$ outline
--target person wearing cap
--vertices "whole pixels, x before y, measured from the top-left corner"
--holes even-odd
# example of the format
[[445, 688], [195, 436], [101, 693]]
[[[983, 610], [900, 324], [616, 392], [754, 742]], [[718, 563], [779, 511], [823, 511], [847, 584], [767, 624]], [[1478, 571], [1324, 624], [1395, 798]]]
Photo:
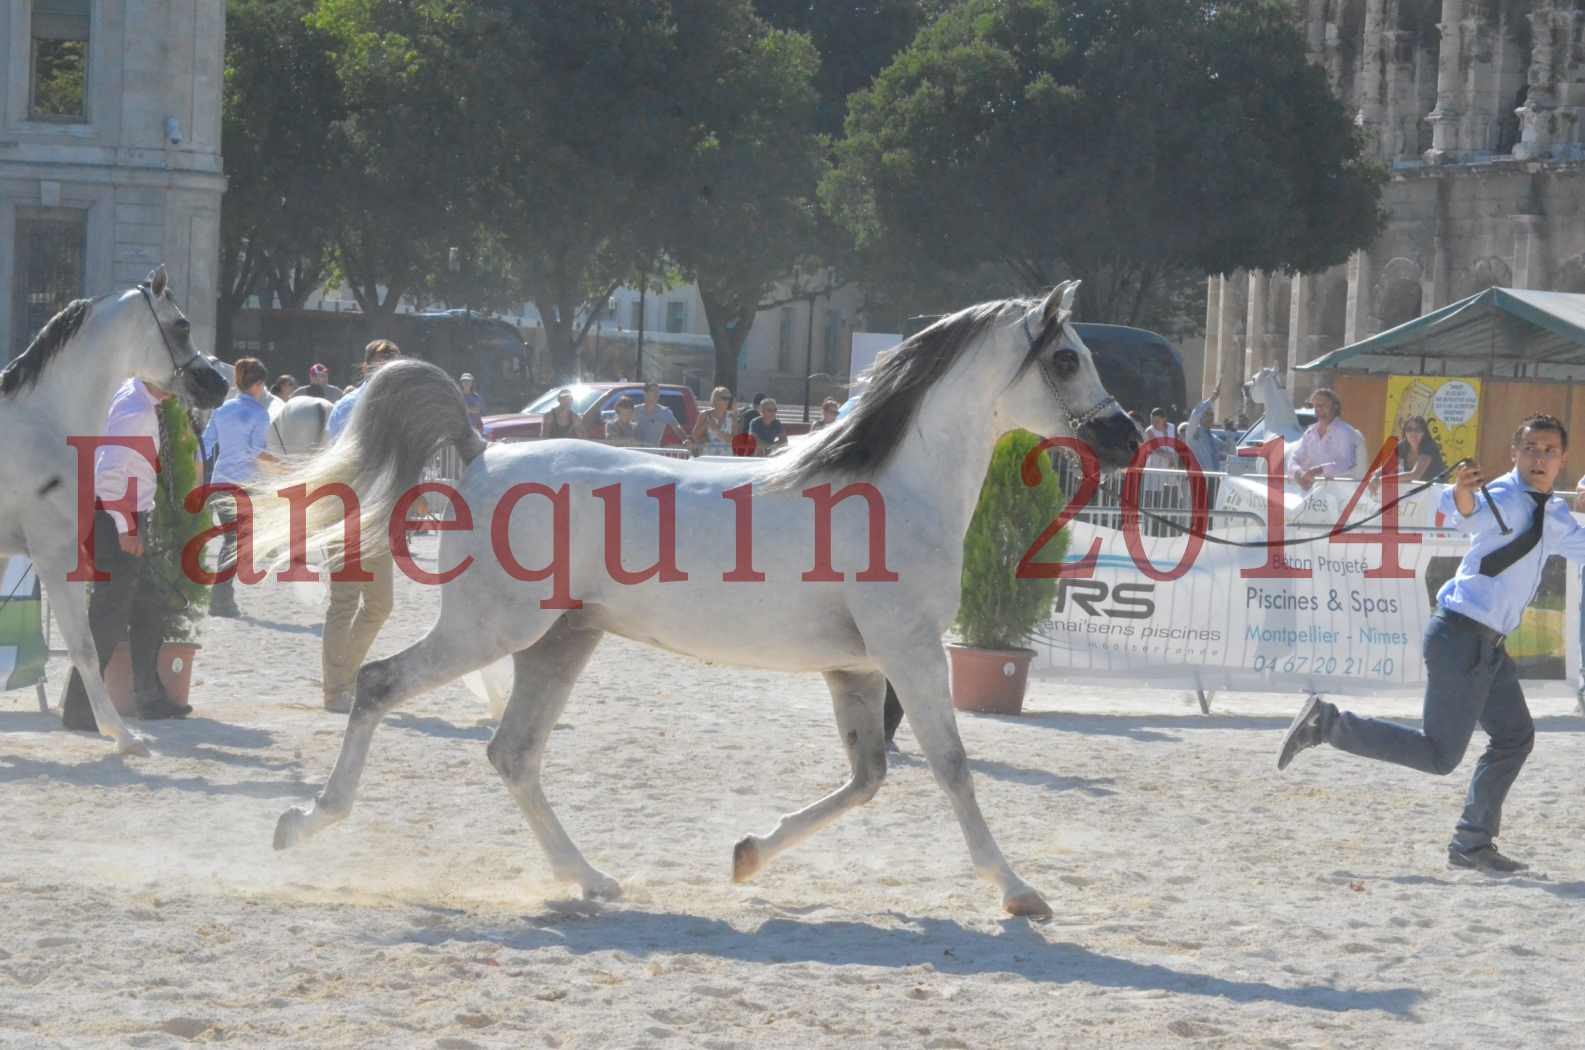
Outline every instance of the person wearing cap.
[[464, 372], [459, 378], [459, 383], [465, 404], [468, 421], [476, 432], [483, 434], [483, 424], [482, 419], [483, 401], [482, 396], [476, 393], [474, 376], [469, 372]]
[[329, 370], [323, 363], [315, 363], [310, 368], [308, 374], [309, 384], [296, 388], [292, 395], [294, 397], [317, 397], [334, 403], [339, 401], [345, 391], [329, 383]]

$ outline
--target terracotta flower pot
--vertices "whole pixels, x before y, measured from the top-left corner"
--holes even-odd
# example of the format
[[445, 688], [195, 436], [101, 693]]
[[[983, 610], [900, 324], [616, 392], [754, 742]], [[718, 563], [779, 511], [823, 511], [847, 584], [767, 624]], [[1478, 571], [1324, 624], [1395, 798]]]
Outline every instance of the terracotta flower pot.
[[959, 710], [978, 713], [1017, 715], [1021, 713], [1027, 682], [1029, 663], [1036, 653], [1030, 649], [987, 649], [955, 644], [947, 644], [950, 669], [950, 688], [954, 706]]
[[[169, 698], [175, 703], [186, 703], [189, 694], [192, 666], [199, 646], [193, 643], [181, 642], [164, 642], [161, 648], [158, 664], [158, 674]], [[117, 711], [124, 716], [136, 715], [133, 677], [127, 645], [122, 643], [117, 646], [105, 671], [104, 678], [108, 693]]]

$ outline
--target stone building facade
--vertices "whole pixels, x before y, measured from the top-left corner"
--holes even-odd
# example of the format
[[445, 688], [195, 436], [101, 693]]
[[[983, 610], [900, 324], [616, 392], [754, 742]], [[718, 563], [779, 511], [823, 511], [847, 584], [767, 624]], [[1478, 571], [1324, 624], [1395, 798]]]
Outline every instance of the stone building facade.
[[175, 293], [194, 325], [195, 344], [207, 350], [213, 343], [218, 281], [220, 207], [225, 184], [220, 157], [225, 18], [222, 0], [8, 0], [0, 9], [0, 335], [3, 360], [22, 350], [43, 322], [73, 297], [100, 295], [135, 283], [163, 261]]
[[1293, 0], [1312, 60], [1323, 67], [1392, 176], [1384, 194], [1390, 222], [1379, 240], [1330, 271], [1297, 275], [1237, 272], [1208, 278], [1204, 392], [1222, 386], [1217, 410], [1224, 418], [1238, 409], [1238, 384], [1263, 366], [1283, 369], [1289, 391], [1304, 391], [1312, 384], [1292, 367], [1493, 285], [1585, 292], [1585, 40], [1585, 0]]

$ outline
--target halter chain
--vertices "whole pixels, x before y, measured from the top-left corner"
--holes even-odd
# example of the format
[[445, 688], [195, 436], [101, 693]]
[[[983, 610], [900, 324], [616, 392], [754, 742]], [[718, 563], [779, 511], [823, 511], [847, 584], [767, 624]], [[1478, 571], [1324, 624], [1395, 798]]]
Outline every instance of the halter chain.
[[[1094, 421], [1109, 408], [1119, 405], [1116, 398], [1110, 395], [1083, 413], [1075, 412], [1048, 371], [1041, 367], [1040, 373], [1045, 380], [1047, 386], [1063, 412], [1067, 415], [1069, 428], [1076, 438], [1080, 429]], [[1022, 326], [1031, 351], [1036, 347], [1037, 339], [1030, 329], [1027, 311], [1022, 317]]]

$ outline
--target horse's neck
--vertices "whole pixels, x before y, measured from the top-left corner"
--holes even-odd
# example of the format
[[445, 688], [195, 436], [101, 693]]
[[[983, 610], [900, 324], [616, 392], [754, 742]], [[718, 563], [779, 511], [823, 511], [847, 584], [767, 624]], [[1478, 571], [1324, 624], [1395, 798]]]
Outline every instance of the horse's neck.
[[1300, 424], [1292, 402], [1285, 389], [1279, 384], [1274, 376], [1268, 376], [1262, 385], [1263, 406], [1269, 422], [1277, 429], [1298, 428]]
[[82, 327], [58, 352], [41, 374], [35, 387], [23, 396], [68, 436], [103, 435], [110, 404], [116, 392], [132, 374], [133, 333], [123, 331], [124, 327], [112, 302], [89, 313]]
[[[994, 410], [994, 393], [1005, 384], [1005, 377], [995, 382], [984, 380], [954, 382], [956, 370], [928, 391], [893, 456], [878, 474], [883, 492], [889, 482], [897, 487], [919, 489], [937, 510], [947, 536], [960, 537], [967, 531], [1000, 433]], [[972, 362], [964, 362], [966, 375], [972, 371]]]

